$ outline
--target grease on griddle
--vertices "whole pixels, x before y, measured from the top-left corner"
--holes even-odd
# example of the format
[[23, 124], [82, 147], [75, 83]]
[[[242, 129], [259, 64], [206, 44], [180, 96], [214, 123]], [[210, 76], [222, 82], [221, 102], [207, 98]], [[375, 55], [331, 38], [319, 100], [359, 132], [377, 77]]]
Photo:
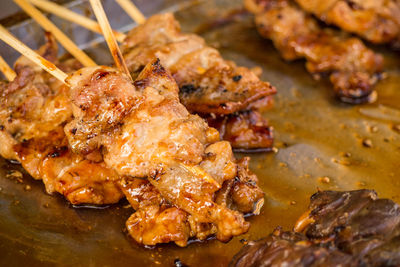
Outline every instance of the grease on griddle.
[[371, 148], [373, 146], [372, 141], [371, 139], [365, 138], [367, 139], [363, 139], [362, 144], [364, 147]]
[[179, 258], [177, 259], [175, 259], [174, 262], [174, 266], [177, 267], [188, 267], [188, 265], [186, 265], [183, 263], [182, 262]]

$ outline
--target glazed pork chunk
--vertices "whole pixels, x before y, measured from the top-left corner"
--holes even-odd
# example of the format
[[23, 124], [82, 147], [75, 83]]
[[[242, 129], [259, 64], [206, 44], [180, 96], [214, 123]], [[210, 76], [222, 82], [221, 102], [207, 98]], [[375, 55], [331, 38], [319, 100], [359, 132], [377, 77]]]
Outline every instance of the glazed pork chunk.
[[327, 1], [317, 0], [295, 0], [304, 10], [316, 16], [327, 24], [331, 24], [337, 26], [346, 31], [354, 33], [368, 41], [378, 44], [400, 42], [400, 1], [396, 0], [354, 0], [350, 1], [344, 0], [331, 0]]
[[321, 28], [317, 22], [312, 16], [307, 14], [291, 0], [245, 0], [245, 5], [248, 10], [255, 14], [256, 27], [262, 36], [271, 40], [279, 51], [285, 60], [306, 59], [306, 69], [318, 79], [321, 74], [327, 73], [333, 86], [334, 92], [340, 100], [354, 104], [373, 101], [377, 98], [374, 87], [379, 79], [383, 66], [383, 59], [381, 55], [375, 53], [364, 45], [362, 41], [357, 38], [351, 38], [330, 29]]
[[[145, 179], [144, 187], [154, 193], [151, 201], [142, 205], [137, 200], [138, 193], [132, 195], [128, 194], [135, 191], [132, 181], [126, 180], [122, 184], [123, 189], [134, 208], [138, 208], [128, 222], [128, 229], [136, 240], [145, 244], [158, 243], [153, 240], [174, 241], [179, 245], [184, 246], [190, 236], [204, 237], [214, 233], [220, 241], [227, 241], [233, 236], [245, 233], [249, 227], [249, 223], [244, 220], [243, 213], [255, 213], [263, 201], [263, 192], [258, 188], [256, 177], [249, 172], [246, 162], [236, 162], [230, 144], [225, 141], [219, 141], [218, 131], [209, 127], [203, 119], [196, 115], [192, 115], [179, 101], [179, 89], [174, 79], [160, 64], [160, 60], [154, 60], [143, 69], [133, 84], [129, 78], [109, 67], [84, 68], [76, 72], [68, 79], [71, 89], [74, 119], [65, 126], [65, 132], [74, 153], [85, 156], [100, 153], [106, 165], [114, 170], [121, 176], [133, 177]], [[165, 225], [157, 224], [162, 233], [179, 232], [179, 234], [163, 234], [151, 232], [156, 228], [134, 227], [147, 218], [153, 218], [153, 224], [161, 221], [168, 213], [177, 220], [176, 229], [167, 229]], [[228, 200], [222, 194], [218, 197], [220, 188], [239, 193]]]
[[[247, 124], [249, 130], [238, 137], [232, 144], [234, 148], [242, 149], [271, 148], [272, 144], [272, 130], [265, 119], [258, 115], [257, 109], [251, 106], [255, 102], [271, 97], [277, 91], [269, 83], [261, 81], [256, 74], [247, 68], [237, 66], [231, 61], [224, 60], [217, 50], [208, 46], [202, 38], [194, 34], [181, 33], [179, 24], [171, 13], [151, 16], [144, 24], [134, 28], [129, 33], [122, 46], [123, 54], [129, 69], [133, 76], [137, 76], [144, 66], [155, 57], [160, 59], [162, 66], [169, 70], [179, 86], [179, 96], [182, 103], [191, 113], [195, 113], [205, 118], [215, 118], [226, 124], [231, 124], [222, 118], [229, 114], [231, 122], [234, 115]], [[248, 117], [239, 114], [244, 111], [254, 113], [253, 120], [257, 117], [257, 125], [265, 130], [261, 135], [259, 131], [254, 131], [251, 126], [254, 122], [244, 120]], [[220, 137], [237, 135], [239, 131], [224, 134]], [[272, 101], [263, 101], [264, 105], [270, 105]], [[230, 131], [231, 127], [227, 126], [224, 131]]]
[[[20, 57], [15, 64], [16, 77], [12, 82], [3, 84], [0, 94], [0, 136], [1, 140], [0, 153], [4, 158], [20, 162], [26, 171], [35, 179], [42, 179], [48, 193], [58, 192], [63, 195], [73, 204], [107, 204], [117, 202], [124, 196], [116, 183], [119, 177], [115, 171], [106, 167], [101, 158], [93, 161], [71, 152], [63, 129], [66, 123], [72, 119], [71, 104], [69, 98], [69, 88], [39, 68], [25, 57]], [[57, 46], [53, 38], [49, 34], [47, 43], [39, 49], [38, 53], [65, 71], [72, 71], [81, 67], [77, 61], [71, 60], [60, 62], [57, 58]]]

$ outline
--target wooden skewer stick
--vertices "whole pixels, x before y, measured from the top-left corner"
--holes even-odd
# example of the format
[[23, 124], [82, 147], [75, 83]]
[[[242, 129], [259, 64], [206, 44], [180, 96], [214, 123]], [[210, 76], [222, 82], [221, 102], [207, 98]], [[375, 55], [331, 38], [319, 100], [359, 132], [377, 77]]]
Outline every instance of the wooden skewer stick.
[[0, 70], [4, 75], [8, 81], [13, 81], [16, 76], [16, 73], [14, 71], [7, 63], [4, 59], [4, 58], [0, 56]]
[[69, 76], [59, 69], [52, 63], [39, 55], [16, 38], [5, 28], [0, 24], [0, 39], [19, 52], [23, 55], [31, 60], [43, 69], [48, 72], [56, 78], [62, 82], [66, 84], [65, 79]]
[[116, 66], [121, 72], [125, 73], [132, 79], [130, 74], [117, 43], [108, 20], [101, 3], [100, 0], [90, 0], [91, 5], [102, 30], [104, 37], [112, 55], [114, 59]]
[[80, 49], [79, 49], [75, 43], [71, 40], [45, 16], [37, 9], [26, 0], [13, 0], [27, 13], [46, 31], [52, 33], [55, 37], [64, 47], [69, 52], [85, 66], [96, 66], [97, 64], [88, 56]]
[[132, 0], [115, 0], [135, 22], [139, 24], [143, 24], [146, 20], [146, 18], [142, 13], [135, 5], [135, 4], [130, 1]]
[[[97, 22], [77, 13], [74, 12], [62, 6], [47, 0], [29, 0], [32, 4], [45, 11], [55, 15], [65, 20], [70, 21], [79, 25], [89, 30], [102, 34], [100, 26]], [[118, 31], [112, 30], [118, 42], [123, 42], [127, 35]]]

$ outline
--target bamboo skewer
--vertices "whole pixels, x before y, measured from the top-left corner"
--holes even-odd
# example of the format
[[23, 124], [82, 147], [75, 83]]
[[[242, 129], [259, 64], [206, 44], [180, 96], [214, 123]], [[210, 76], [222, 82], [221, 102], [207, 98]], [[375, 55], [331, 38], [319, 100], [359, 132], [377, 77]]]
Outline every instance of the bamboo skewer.
[[19, 52], [23, 55], [31, 60], [43, 69], [49, 73], [62, 82], [66, 84], [65, 79], [69, 76], [59, 69], [52, 63], [39, 55], [16, 38], [5, 28], [0, 24], [0, 39]]
[[112, 55], [114, 59], [117, 68], [122, 72], [128, 75], [132, 81], [132, 78], [127, 67], [117, 43], [108, 20], [101, 3], [100, 0], [90, 0], [91, 5], [102, 30], [104, 37]]
[[4, 59], [4, 58], [0, 56], [0, 70], [4, 75], [8, 81], [13, 81], [16, 76], [16, 73], [14, 71], [7, 63]]
[[[27, 0], [34, 5], [43, 10], [59, 17], [66, 20], [77, 24], [89, 30], [102, 34], [100, 26], [97, 22], [77, 13], [74, 12], [62, 6], [47, 0]], [[126, 38], [126, 34], [113, 30], [113, 32], [118, 42], [122, 42]]]
[[53, 34], [58, 41], [63, 45], [65, 49], [69, 52], [85, 66], [96, 66], [97, 64], [88, 56], [80, 49], [77, 47], [75, 43], [71, 40], [59, 29], [45, 16], [37, 9], [26, 0], [14, 0], [17, 4], [37, 22], [44, 30], [49, 32]]
[[139, 24], [143, 24], [146, 20], [146, 18], [142, 13], [131, 1], [132, 0], [115, 0], [135, 22]]

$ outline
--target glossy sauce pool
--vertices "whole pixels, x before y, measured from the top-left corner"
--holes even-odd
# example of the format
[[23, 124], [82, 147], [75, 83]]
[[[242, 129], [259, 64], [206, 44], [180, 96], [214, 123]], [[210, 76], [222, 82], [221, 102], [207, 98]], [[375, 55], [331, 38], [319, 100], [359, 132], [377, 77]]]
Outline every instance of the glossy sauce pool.
[[[168, 243], [151, 249], [138, 246], [129, 238], [124, 230], [125, 222], [132, 212], [125, 202], [102, 209], [74, 208], [58, 195], [52, 196], [46, 194], [42, 183], [24, 174], [22, 180], [8, 174], [12, 170], [21, 170], [19, 166], [0, 159], [0, 266], [11, 265], [48, 266], [55, 265], [114, 266], [173, 266], [176, 259], [189, 266], [226, 266], [232, 257], [242, 246], [241, 239], [257, 239], [267, 235], [278, 225], [288, 230], [306, 209], [311, 195], [319, 189], [346, 190], [365, 188], [375, 189], [380, 197], [385, 197], [400, 202], [400, 132], [396, 131], [394, 126], [400, 123], [400, 53], [391, 51], [386, 47], [372, 47], [384, 54], [387, 77], [377, 85], [378, 102], [373, 104], [353, 106], [340, 103], [333, 98], [333, 92], [327, 80], [314, 81], [304, 68], [304, 61], [284, 62], [270, 42], [259, 37], [254, 28], [251, 15], [235, 16], [232, 21], [201, 31], [208, 43], [218, 48], [226, 59], [234, 60], [238, 64], [250, 67], [260, 66], [263, 70], [262, 78], [278, 88], [274, 107], [264, 113], [274, 127], [276, 152], [252, 154], [251, 168], [258, 175], [260, 184], [266, 195], [261, 215], [248, 218], [252, 224], [249, 232], [226, 243], [213, 240], [200, 243], [193, 243], [184, 249]], [[217, 17], [225, 16], [240, 7], [240, 1], [215, 0], [203, 2], [175, 13], [185, 31], [194, 31]]]

